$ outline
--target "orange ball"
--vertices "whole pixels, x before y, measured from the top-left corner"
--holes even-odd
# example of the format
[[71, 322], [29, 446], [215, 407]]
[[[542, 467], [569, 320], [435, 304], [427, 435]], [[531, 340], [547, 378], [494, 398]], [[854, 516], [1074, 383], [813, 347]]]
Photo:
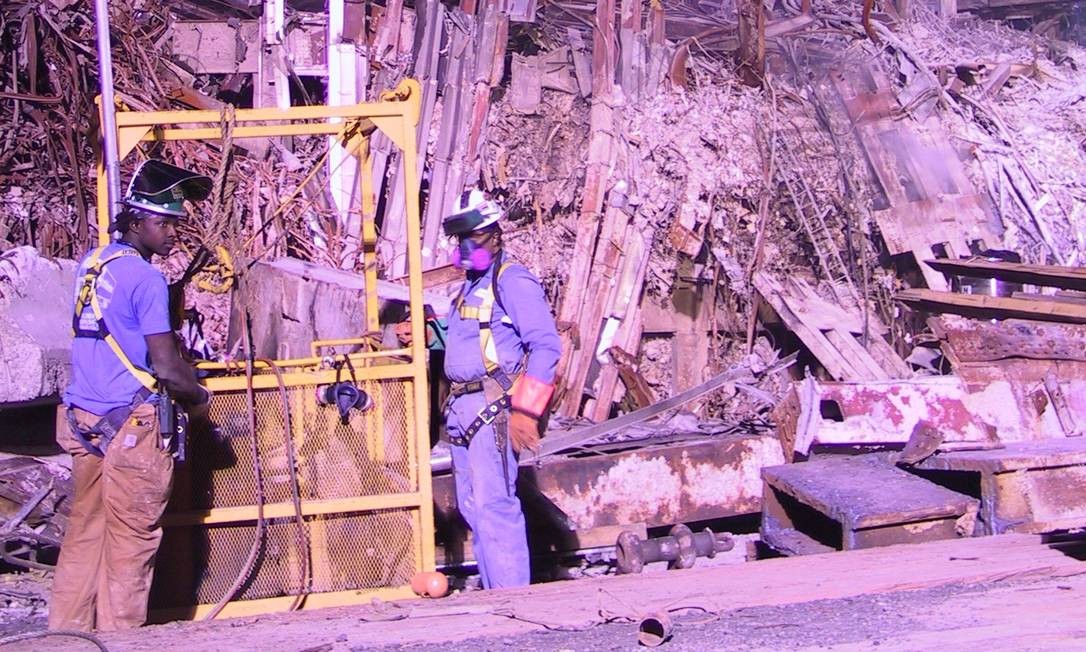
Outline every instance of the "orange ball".
[[428, 577], [429, 573], [421, 571], [414, 574], [410, 582], [410, 586], [412, 590], [416, 595], [424, 597], [426, 596]]
[[428, 574], [429, 576], [426, 581], [426, 595], [432, 598], [440, 598], [445, 596], [448, 591], [448, 581], [446, 576], [440, 572], [433, 572]]

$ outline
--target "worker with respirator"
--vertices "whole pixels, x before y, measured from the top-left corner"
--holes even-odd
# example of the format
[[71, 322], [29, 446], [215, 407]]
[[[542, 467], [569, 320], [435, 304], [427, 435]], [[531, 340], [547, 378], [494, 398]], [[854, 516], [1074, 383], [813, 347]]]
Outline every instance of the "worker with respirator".
[[451, 261], [467, 274], [463, 286], [449, 309], [444, 372], [450, 384], [450, 396], [445, 408], [446, 433], [451, 446], [458, 507], [473, 533], [473, 548], [484, 588], [524, 586], [530, 581], [526, 527], [521, 503], [515, 492], [518, 455], [526, 449], [537, 450], [540, 442], [540, 423], [554, 390], [555, 371], [561, 352], [561, 342], [540, 281], [526, 268], [508, 259], [502, 247], [502, 207], [478, 188], [461, 193], [451, 214], [443, 222], [444, 233], [457, 243]]

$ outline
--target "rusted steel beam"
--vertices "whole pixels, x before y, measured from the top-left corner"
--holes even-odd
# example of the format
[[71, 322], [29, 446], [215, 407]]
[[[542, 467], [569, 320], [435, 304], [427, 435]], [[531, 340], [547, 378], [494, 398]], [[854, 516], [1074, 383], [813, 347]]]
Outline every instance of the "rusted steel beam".
[[979, 502], [968, 496], [945, 488], [899, 469], [884, 455], [830, 456], [809, 462], [763, 469], [765, 485], [762, 538], [770, 546], [796, 554], [816, 551], [825, 546], [842, 550], [970, 536], [974, 534]]
[[1040, 320], [1067, 323], [1086, 324], [1086, 305], [1042, 300], [962, 294], [914, 288], [900, 291], [894, 295], [894, 299], [901, 302], [914, 309], [938, 313], [951, 313], [983, 319], [1004, 319], [1011, 318]]
[[[588, 457], [555, 457], [536, 465], [521, 465], [517, 491], [524, 501], [530, 530], [552, 530], [559, 533], [630, 524], [641, 524], [652, 527], [754, 514], [761, 509], [761, 468], [782, 463], [783, 459], [776, 441], [769, 435], [738, 435], [666, 441], [631, 450]], [[450, 523], [446, 530], [454, 530], [459, 518], [455, 504], [455, 490], [451, 475], [434, 477], [434, 498], [440, 524]]]
[[1086, 269], [1079, 267], [1066, 267], [980, 260], [952, 260], [935, 259], [923, 261], [925, 264], [940, 272], [953, 275], [996, 279], [1007, 282], [1045, 286], [1073, 290], [1086, 291]]
[[479, 158], [481, 143], [485, 141], [485, 130], [490, 104], [491, 89], [499, 83], [504, 75], [505, 55], [508, 38], [508, 17], [500, 10], [497, 0], [487, 0], [481, 22], [481, 27], [476, 33], [476, 59], [474, 71], [474, 92], [470, 116], [470, 123], [464, 157], [464, 166], [471, 180], [477, 179], [481, 163]]
[[738, 7], [739, 48], [736, 54], [744, 82], [749, 85], [760, 86], [765, 74], [765, 42], [766, 20], [764, 6], [760, 0], [740, 0]]
[[619, 80], [624, 94], [630, 103], [635, 103], [640, 99], [645, 70], [645, 35], [642, 25], [641, 0], [621, 0], [619, 37], [621, 48], [621, 55], [619, 67]]
[[882, 445], [908, 442], [918, 423], [925, 422], [939, 429], [946, 443], [968, 442], [980, 445], [993, 441], [993, 428], [976, 415], [974, 411], [983, 397], [971, 397], [964, 384], [957, 376], [938, 376], [911, 380], [844, 383], [818, 382], [810, 379], [797, 383], [773, 413], [785, 454], [790, 459], [794, 452], [805, 456], [813, 445]]
[[980, 519], [981, 530], [986, 534], [998, 534], [1010, 532], [1039, 533], [1086, 527], [1086, 493], [1081, 490], [1086, 484], [1086, 442], [1080, 438], [1068, 439], [1058, 438], [1040, 441], [1008, 443], [1004, 449], [984, 451], [962, 451], [934, 455], [918, 464], [918, 468], [929, 471], [928, 476], [943, 482], [953, 482], [974, 488], [981, 500]]

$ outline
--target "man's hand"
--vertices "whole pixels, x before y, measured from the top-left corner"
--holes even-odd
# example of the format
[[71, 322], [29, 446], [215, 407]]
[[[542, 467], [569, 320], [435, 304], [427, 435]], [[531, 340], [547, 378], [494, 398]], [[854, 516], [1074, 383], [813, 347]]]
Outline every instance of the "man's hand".
[[510, 441], [514, 451], [519, 454], [522, 450], [527, 449], [537, 452], [540, 446], [539, 423], [538, 419], [526, 413], [518, 411], [513, 411], [510, 416], [508, 425]]
[[200, 403], [194, 404], [189, 406], [186, 411], [190, 420], [190, 421], [205, 422], [209, 420], [210, 392], [208, 391], [207, 400]]

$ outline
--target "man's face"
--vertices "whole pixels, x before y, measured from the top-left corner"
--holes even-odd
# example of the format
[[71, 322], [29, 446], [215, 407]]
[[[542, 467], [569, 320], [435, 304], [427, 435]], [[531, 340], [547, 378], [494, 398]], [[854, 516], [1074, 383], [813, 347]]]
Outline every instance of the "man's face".
[[134, 222], [131, 229], [138, 239], [140, 245], [161, 256], [168, 256], [175, 245], [177, 237], [177, 227], [178, 221], [176, 217], [153, 215], [149, 215]]
[[486, 249], [495, 255], [500, 247], [500, 239], [497, 230], [489, 230], [471, 232], [457, 237], [459, 241], [470, 240], [477, 246]]

